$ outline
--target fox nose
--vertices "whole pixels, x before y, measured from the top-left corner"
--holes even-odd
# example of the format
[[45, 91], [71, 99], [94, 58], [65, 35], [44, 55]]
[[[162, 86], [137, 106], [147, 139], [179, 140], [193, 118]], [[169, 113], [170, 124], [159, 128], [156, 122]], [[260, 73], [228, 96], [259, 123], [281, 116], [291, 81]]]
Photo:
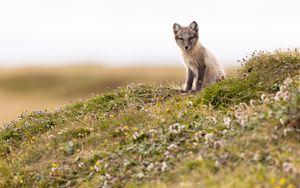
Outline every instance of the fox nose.
[[188, 48], [188, 46], [185, 46], [186, 51]]

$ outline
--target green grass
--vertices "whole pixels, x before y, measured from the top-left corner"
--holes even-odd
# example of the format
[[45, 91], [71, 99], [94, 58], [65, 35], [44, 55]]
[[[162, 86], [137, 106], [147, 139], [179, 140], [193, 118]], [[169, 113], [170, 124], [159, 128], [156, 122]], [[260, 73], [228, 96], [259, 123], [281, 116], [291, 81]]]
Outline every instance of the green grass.
[[[300, 79], [299, 74], [300, 54], [294, 51], [290, 52], [260, 53], [248, 59], [235, 76], [206, 88], [197, 94], [187, 94], [167, 86], [149, 85], [130, 85], [102, 95], [96, 96], [88, 100], [68, 105], [54, 112], [34, 112], [21, 115], [19, 120], [7, 123], [0, 133], [0, 187], [96, 187], [100, 186], [125, 187], [285, 187], [298, 187], [300, 176], [299, 144], [300, 138]], [[283, 67], [287, 68], [278, 76], [270, 70], [276, 71]], [[269, 76], [276, 76], [273, 80]], [[249, 72], [249, 67], [253, 67]]]
[[296, 50], [282, 51], [277, 51], [273, 53], [265, 52], [254, 52], [251, 56], [247, 58], [242, 60], [243, 66], [238, 70], [237, 74], [231, 76], [230, 78], [218, 83], [205, 88], [201, 95], [200, 100], [205, 102], [207, 104], [211, 104], [215, 107], [227, 107], [233, 104], [238, 104], [242, 102], [248, 102], [252, 99], [257, 99], [264, 93], [271, 93], [275, 92], [279, 90], [279, 85], [285, 80], [287, 76], [293, 77], [300, 74], [299, 72], [300, 68], [300, 54], [297, 49]]

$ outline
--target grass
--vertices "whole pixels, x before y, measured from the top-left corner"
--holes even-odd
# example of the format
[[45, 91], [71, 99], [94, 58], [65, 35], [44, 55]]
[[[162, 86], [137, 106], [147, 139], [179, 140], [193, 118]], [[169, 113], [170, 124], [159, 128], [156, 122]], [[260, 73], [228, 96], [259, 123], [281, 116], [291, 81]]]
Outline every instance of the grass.
[[[132, 84], [87, 100], [68, 105], [54, 112], [40, 111], [21, 115], [19, 120], [7, 123], [0, 133], [0, 186], [6, 187], [196, 187], [299, 187], [300, 171], [299, 149], [300, 133], [300, 79], [299, 75], [300, 53], [293, 51], [286, 52], [259, 53], [248, 59], [234, 77], [208, 87], [196, 94], [183, 93], [171, 87], [158, 85]], [[271, 66], [281, 66], [281, 60], [288, 68], [273, 80], [264, 74], [274, 74], [268, 70], [277, 70]], [[254, 68], [249, 72], [248, 67], [262, 66], [258, 69]], [[270, 63], [275, 58], [277, 63]]]
[[203, 91], [201, 95], [201, 101], [204, 101], [204, 103], [213, 105], [215, 107], [227, 107], [233, 104], [238, 104], [242, 102], [248, 102], [252, 99], [257, 99], [264, 93], [271, 93], [275, 92], [279, 90], [279, 85], [285, 80], [287, 76], [293, 77], [299, 75], [300, 65], [299, 61], [300, 59], [299, 53], [297, 49], [293, 50], [285, 51], [275, 51], [274, 53], [266, 52], [254, 52], [251, 56], [244, 59], [242, 61], [243, 66], [239, 69], [237, 73], [232, 75], [229, 79], [210, 86]]

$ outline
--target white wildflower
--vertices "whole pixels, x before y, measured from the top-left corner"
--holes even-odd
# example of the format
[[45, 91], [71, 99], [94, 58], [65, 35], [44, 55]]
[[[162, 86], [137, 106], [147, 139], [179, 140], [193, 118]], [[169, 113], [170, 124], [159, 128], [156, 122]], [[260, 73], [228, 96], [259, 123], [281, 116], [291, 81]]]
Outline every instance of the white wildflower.
[[265, 93], [264, 95], [263, 93], [260, 98], [263, 102], [264, 101], [266, 97]]
[[109, 184], [108, 186], [108, 181], [106, 179], [101, 187], [102, 188], [110, 188]]
[[136, 140], [140, 138], [144, 135], [144, 132], [134, 132], [133, 135], [133, 139]]
[[278, 91], [275, 95], [274, 100], [276, 101], [280, 101], [281, 91]]
[[255, 106], [255, 100], [251, 99], [249, 102], [250, 106], [253, 107]]
[[164, 172], [166, 171], [167, 167], [168, 167], [166, 162], [163, 162], [161, 167], [161, 171]]
[[200, 154], [196, 159], [196, 160], [201, 161], [203, 161], [203, 156]]
[[207, 143], [208, 143], [212, 142], [214, 134], [213, 133], [210, 133], [206, 134], [204, 138], [205, 138], [206, 142]]
[[164, 154], [166, 159], [170, 158], [171, 156], [172, 158], [171, 152], [169, 151], [165, 151], [165, 153]]
[[152, 134], [153, 132], [153, 134], [157, 133], [157, 130], [153, 129], [150, 129], [148, 132]]
[[140, 179], [144, 177], [144, 173], [142, 172], [138, 172], [140, 173], [136, 174], [136, 177], [140, 178]]
[[173, 150], [177, 148], [177, 145], [175, 144], [170, 144], [167, 149], [169, 150]]
[[283, 93], [283, 97], [282, 97], [284, 101], [286, 101], [290, 99], [290, 92], [287, 91]]
[[54, 136], [55, 135], [51, 134], [47, 137], [50, 139], [54, 138]]
[[282, 118], [279, 119], [279, 120], [281, 124], [281, 125], [285, 125], [285, 120]]
[[154, 168], [154, 164], [152, 163], [151, 163], [147, 166], [147, 170], [150, 171]]
[[230, 131], [226, 129], [222, 131], [222, 134], [226, 134]]
[[253, 156], [253, 160], [256, 161], [262, 160], [261, 159], [262, 157], [260, 153], [258, 152], [254, 154], [256, 155]]
[[56, 167], [52, 167], [51, 170], [53, 172], [54, 172], [58, 169]]
[[81, 161], [78, 165], [78, 167], [83, 168], [85, 167], [84, 163], [82, 162]]
[[123, 161], [123, 166], [126, 167], [131, 163], [126, 159]]
[[96, 172], [99, 172], [100, 169], [99, 168], [97, 165], [94, 165], [94, 168]]
[[[262, 94], [260, 98], [262, 102], [267, 103], [271, 102], [270, 101], [270, 99], [264, 94]], [[253, 105], [254, 101], [254, 100], [250, 100], [250, 104], [253, 108], [254, 104]]]
[[288, 162], [284, 162], [283, 165], [283, 170], [286, 172], [294, 172], [295, 170], [294, 165], [293, 167], [292, 163]]
[[210, 121], [212, 121], [215, 125], [217, 122], [217, 121], [216, 117], [212, 116], [209, 116], [205, 118]]
[[240, 103], [240, 104], [235, 106], [234, 109], [235, 107], [235, 117], [238, 123], [243, 127], [247, 126], [246, 125], [247, 119], [248, 121], [248, 116], [250, 111], [250, 107], [245, 103]]
[[139, 135], [138, 132], [134, 132], [133, 135], [133, 139], [137, 140], [135, 139], [137, 139]]
[[192, 101], [188, 101], [187, 105], [188, 103], [188, 106], [193, 106], [193, 102]]
[[105, 175], [105, 179], [108, 180], [112, 179], [112, 176], [110, 174], [106, 173]]
[[289, 77], [287, 78], [286, 79], [283, 83], [285, 86], [288, 86], [294, 81]]
[[287, 128], [283, 130], [283, 132], [284, 136], [288, 136], [288, 133], [293, 132], [294, 129], [290, 128]]
[[174, 134], [178, 134], [182, 132], [182, 131], [185, 127], [185, 126], [178, 123], [176, 123], [170, 126], [169, 127], [169, 131]]
[[245, 153], [241, 153], [240, 156], [241, 158], [245, 158]]
[[294, 81], [290, 78], [288, 78], [284, 81], [283, 85], [280, 86], [280, 90], [275, 94], [274, 99], [276, 101], [284, 100], [285, 101], [289, 99], [290, 97], [290, 93], [291, 92], [287, 91], [287, 87]]
[[225, 117], [223, 118], [224, 124], [228, 127], [229, 127], [231, 122], [231, 118], [229, 117]]

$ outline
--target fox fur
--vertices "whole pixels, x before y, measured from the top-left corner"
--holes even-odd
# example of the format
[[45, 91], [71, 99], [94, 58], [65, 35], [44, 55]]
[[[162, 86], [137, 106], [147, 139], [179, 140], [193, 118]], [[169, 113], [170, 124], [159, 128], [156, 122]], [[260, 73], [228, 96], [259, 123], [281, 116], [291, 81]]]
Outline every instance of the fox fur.
[[183, 58], [187, 69], [187, 76], [184, 88], [185, 91], [191, 91], [189, 90], [198, 91], [204, 87], [208, 85], [219, 81], [225, 78], [225, 73], [223, 69], [217, 62], [216, 58], [199, 42], [198, 27], [197, 22], [193, 21], [189, 26], [183, 27], [176, 23], [173, 26], [173, 30], [175, 37], [176, 42], [181, 49]]

